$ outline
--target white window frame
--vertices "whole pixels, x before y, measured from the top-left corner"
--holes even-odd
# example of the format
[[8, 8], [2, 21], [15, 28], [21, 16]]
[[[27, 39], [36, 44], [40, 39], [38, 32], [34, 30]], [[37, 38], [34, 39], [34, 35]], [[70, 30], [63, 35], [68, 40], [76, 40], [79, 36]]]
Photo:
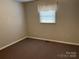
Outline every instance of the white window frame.
[[[47, 6], [43, 5], [38, 5], [38, 11], [39, 15], [40, 23], [56, 23], [56, 17], [57, 9], [57, 5], [45, 5]], [[48, 17], [49, 17], [51, 18], [45, 19]], [[47, 15], [47, 13], [48, 13], [48, 14]], [[49, 13], [50, 13], [50, 14], [49, 15]], [[47, 16], [47, 17], [46, 17], [46, 16]]]

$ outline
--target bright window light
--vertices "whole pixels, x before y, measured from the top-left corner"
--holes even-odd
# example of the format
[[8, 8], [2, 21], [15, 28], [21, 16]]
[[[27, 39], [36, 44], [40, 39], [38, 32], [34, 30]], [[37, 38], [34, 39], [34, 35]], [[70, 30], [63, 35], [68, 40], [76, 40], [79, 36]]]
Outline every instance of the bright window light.
[[56, 23], [56, 17], [57, 5], [38, 5], [38, 9], [40, 21], [40, 23]]
[[55, 17], [56, 11], [54, 10], [49, 10], [45, 11], [40, 11], [40, 23], [55, 23], [56, 15]]

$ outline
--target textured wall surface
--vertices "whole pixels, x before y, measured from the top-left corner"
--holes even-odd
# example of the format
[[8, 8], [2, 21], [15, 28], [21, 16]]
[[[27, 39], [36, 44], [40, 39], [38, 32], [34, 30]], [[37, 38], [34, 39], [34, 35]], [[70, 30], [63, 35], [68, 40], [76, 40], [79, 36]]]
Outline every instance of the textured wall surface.
[[28, 22], [28, 35], [36, 37], [45, 38], [55, 40], [68, 42], [72, 42], [79, 43], [79, 9], [78, 4], [79, 6], [79, 1], [77, 0], [59, 0], [58, 3], [58, 4], [57, 19], [56, 24], [43, 24], [39, 23], [39, 18], [37, 8], [37, 3], [41, 2], [45, 2], [45, 1], [49, 3], [47, 4], [51, 4], [52, 2], [52, 5], [54, 0], [41, 0], [43, 1], [39, 0], [39, 2], [29, 3], [25, 3], [26, 17], [26, 18]]
[[15, 41], [25, 36], [26, 34], [25, 22], [24, 18], [22, 5], [14, 0], [0, 0], [0, 47], [2, 47], [8, 44], [10, 44], [10, 43]]

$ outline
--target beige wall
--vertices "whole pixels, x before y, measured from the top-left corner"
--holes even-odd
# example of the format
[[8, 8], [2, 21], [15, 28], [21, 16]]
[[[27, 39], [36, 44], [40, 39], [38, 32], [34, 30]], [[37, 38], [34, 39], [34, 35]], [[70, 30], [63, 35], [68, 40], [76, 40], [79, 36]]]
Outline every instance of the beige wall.
[[[58, 6], [57, 19], [57, 23], [55, 24], [40, 24], [39, 22], [39, 18], [37, 10], [37, 6], [36, 2], [32, 3], [25, 3], [26, 14], [26, 18], [28, 22], [28, 35], [31, 36], [42, 38], [44, 38], [61, 41], [72, 42], [79, 43], [79, 8], [78, 4], [79, 6], [79, 1], [77, 0], [58, 0], [59, 2]], [[53, 0], [46, 0], [47, 1], [51, 2], [50, 1], [53, 3]], [[45, 1], [43, 0], [41, 0], [43, 1]]]
[[26, 34], [25, 22], [24, 18], [23, 13], [22, 5], [17, 2], [14, 0], [0, 0], [0, 48], [6, 45], [19, 39], [25, 36]]

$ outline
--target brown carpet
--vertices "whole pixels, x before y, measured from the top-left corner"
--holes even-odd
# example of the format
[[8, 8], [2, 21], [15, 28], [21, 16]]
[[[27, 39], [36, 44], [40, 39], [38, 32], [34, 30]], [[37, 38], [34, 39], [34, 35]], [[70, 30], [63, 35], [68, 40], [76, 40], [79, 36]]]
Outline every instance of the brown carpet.
[[58, 43], [45, 41], [39, 40], [29, 38], [27, 39], [26, 39], [22, 41], [7, 48], [1, 51], [0, 52], [0, 59], [79, 59], [79, 46], [70, 45]]

